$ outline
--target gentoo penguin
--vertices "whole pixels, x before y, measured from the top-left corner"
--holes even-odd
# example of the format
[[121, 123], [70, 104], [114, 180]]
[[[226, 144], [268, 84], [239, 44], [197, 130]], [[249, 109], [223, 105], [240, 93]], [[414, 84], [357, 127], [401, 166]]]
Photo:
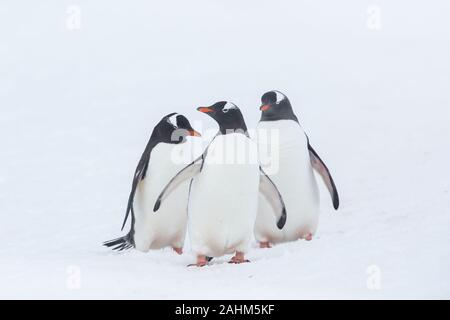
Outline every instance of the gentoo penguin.
[[[150, 249], [159, 249], [170, 245], [178, 254], [182, 253], [187, 225], [187, 209], [189, 184], [185, 183], [176, 190], [162, 207], [160, 216], [153, 214], [153, 206], [161, 190], [166, 184], [169, 179], [194, 158], [184, 162], [174, 158], [177, 153], [175, 148], [192, 148], [192, 144], [188, 143], [191, 136], [197, 137], [201, 135], [194, 130], [186, 117], [175, 113], [171, 113], [163, 118], [155, 127], [138, 164], [134, 175], [122, 229], [122, 231], [131, 212], [131, 228], [127, 235], [104, 243], [106, 247], [111, 247], [115, 250], [122, 250], [134, 247], [140, 251], [146, 252]], [[182, 151], [186, 153], [193, 151], [191, 149]]]
[[[257, 219], [255, 226], [255, 236], [261, 247], [270, 247], [270, 244], [301, 239], [311, 240], [317, 229], [319, 214], [319, 193], [313, 169], [321, 176], [331, 195], [333, 206], [337, 211], [339, 204], [339, 199], [335, 184], [328, 169], [311, 145], [308, 137], [302, 128], [288, 98], [282, 93], [278, 91], [271, 91], [264, 94], [261, 99], [261, 117], [258, 127], [258, 153], [261, 165], [280, 190], [290, 214], [287, 222], [282, 231], [273, 227], [273, 215], [264, 198], [260, 198]], [[278, 137], [278, 141], [273, 141], [274, 137]]]
[[[253, 237], [253, 230], [257, 212], [258, 196], [259, 191], [263, 194], [278, 217], [278, 221], [273, 222], [280, 230], [284, 226], [286, 219], [286, 209], [282, 198], [273, 182], [267, 177], [258, 164], [256, 144], [250, 140], [245, 122], [240, 109], [232, 102], [220, 101], [208, 107], [201, 107], [197, 110], [212, 117], [219, 124], [219, 131], [201, 156], [177, 174], [164, 189], [155, 204], [155, 213], [162, 205], [167, 196], [182, 183], [193, 178], [191, 187], [189, 203], [188, 224], [191, 247], [197, 258], [196, 266], [205, 266], [208, 261], [207, 257], [217, 257], [226, 254], [235, 254], [229, 263], [238, 263], [249, 262], [244, 258]], [[162, 212], [157, 214], [163, 216]]]

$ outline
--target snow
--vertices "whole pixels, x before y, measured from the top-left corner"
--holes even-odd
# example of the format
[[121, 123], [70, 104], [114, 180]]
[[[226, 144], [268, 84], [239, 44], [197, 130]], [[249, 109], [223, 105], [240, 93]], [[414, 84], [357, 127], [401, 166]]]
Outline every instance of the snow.
[[[450, 46], [449, 2], [444, 0], [424, 1], [324, 1], [175, 1], [157, 4], [146, 1], [46, 1], [39, 2], [3, 1], [0, 5], [0, 244], [0, 298], [98, 299], [102, 298], [191, 299], [252, 298], [256, 299], [367, 298], [450, 298], [450, 193], [449, 164]], [[242, 108], [249, 127], [256, 127], [260, 95], [270, 89], [279, 89], [289, 97], [313, 145], [332, 172], [341, 197], [341, 208], [335, 213], [325, 187], [321, 186], [322, 211], [318, 234], [315, 240], [283, 244], [270, 249], [252, 248], [248, 256], [252, 263], [230, 266], [224, 256], [203, 269], [185, 268], [194, 258], [189, 252], [179, 257], [170, 250], [116, 253], [101, 246], [102, 241], [119, 236], [133, 171], [153, 127], [162, 116], [175, 110], [187, 115], [198, 131], [214, 128], [214, 121], [195, 111], [195, 107], [228, 98]], [[70, 6], [80, 9], [80, 29], [66, 27]], [[379, 24], [373, 24], [373, 6], [381, 13]]]

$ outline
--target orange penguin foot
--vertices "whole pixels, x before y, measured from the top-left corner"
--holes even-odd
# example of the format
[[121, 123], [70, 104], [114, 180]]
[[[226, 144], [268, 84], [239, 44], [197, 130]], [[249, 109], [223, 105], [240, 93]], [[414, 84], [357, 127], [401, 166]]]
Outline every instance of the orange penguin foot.
[[206, 256], [202, 255], [198, 255], [197, 258], [197, 262], [193, 264], [189, 264], [188, 267], [194, 266], [199, 267], [203, 267], [207, 265], [208, 263]]
[[271, 244], [269, 243], [271, 242], [259, 242], [259, 247], [262, 248], [272, 248]]
[[172, 248], [178, 255], [182, 255], [183, 251], [183, 249], [181, 248], [174, 247]]
[[236, 264], [246, 263], [250, 262], [249, 260], [245, 259], [244, 254], [245, 253], [240, 252], [236, 252], [235, 256], [233, 256], [229, 263]]
[[311, 241], [313, 237], [311, 233], [308, 233], [304, 238], [305, 240], [310, 241]]

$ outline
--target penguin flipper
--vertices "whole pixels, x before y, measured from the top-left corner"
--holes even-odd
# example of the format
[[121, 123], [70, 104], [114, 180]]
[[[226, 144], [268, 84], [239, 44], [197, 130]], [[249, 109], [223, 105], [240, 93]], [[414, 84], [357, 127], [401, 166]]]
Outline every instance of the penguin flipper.
[[204, 154], [197, 159], [177, 173], [169, 182], [163, 190], [157, 199], [154, 206], [153, 211], [155, 212], [159, 210], [161, 204], [179, 185], [188, 180], [193, 178], [197, 174], [201, 171], [203, 164]]
[[308, 142], [308, 148], [311, 162], [312, 166], [316, 171], [322, 178], [331, 196], [333, 204], [334, 209], [338, 210], [339, 204], [339, 196], [333, 179], [327, 167], [316, 152]]
[[271, 206], [275, 212], [277, 217], [277, 227], [281, 230], [284, 226], [286, 222], [287, 217], [286, 208], [282, 197], [278, 189], [272, 180], [266, 174], [260, 166], [260, 180], [259, 189], [260, 193], [264, 196]]
[[147, 173], [150, 157], [152, 150], [155, 146], [155, 144], [150, 137], [150, 139], [139, 161], [134, 174], [133, 179], [132, 185], [127, 204], [127, 208], [121, 230], [123, 230], [125, 226], [127, 220], [131, 212], [132, 219], [134, 219], [134, 206], [133, 208], [135, 194], [138, 186], [141, 181], [145, 179]]

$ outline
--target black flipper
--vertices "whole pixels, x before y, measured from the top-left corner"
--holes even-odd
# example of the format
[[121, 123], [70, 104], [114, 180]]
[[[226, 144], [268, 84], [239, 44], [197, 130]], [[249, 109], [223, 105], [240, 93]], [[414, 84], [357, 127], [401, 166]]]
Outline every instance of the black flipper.
[[[209, 144], [205, 149], [202, 155], [195, 160], [180, 171], [172, 178], [163, 190], [157, 199], [155, 203], [153, 211], [155, 212], [159, 210], [161, 204], [171, 193], [174, 190], [183, 182], [189, 179], [191, 179], [203, 169], [204, 161], [207, 155], [209, 147], [212, 142], [219, 134], [213, 137], [213, 138]], [[189, 195], [192, 185], [192, 180], [189, 189]]]
[[134, 208], [133, 206], [135, 194], [138, 186], [141, 181], [145, 179], [147, 172], [150, 159], [150, 155], [152, 150], [155, 146], [155, 142], [150, 139], [141, 157], [134, 174], [131, 191], [129, 197], [125, 216], [121, 230], [123, 230], [129, 215], [131, 211], [134, 216]]
[[150, 154], [156, 143], [150, 139], [141, 157], [134, 174], [131, 191], [128, 200], [126, 212], [121, 230], [123, 230], [131, 212], [131, 226], [130, 230], [128, 234], [122, 237], [108, 241], [104, 242], [103, 245], [109, 247], [114, 247], [111, 249], [120, 251], [129, 249], [134, 247], [134, 223], [135, 219], [134, 210], [133, 204], [136, 191], [139, 184], [146, 176], [150, 158]]
[[155, 203], [153, 211], [155, 212], [159, 210], [162, 202], [181, 184], [186, 181], [193, 178], [197, 174], [201, 171], [203, 164], [204, 158], [206, 154], [206, 150], [205, 153], [180, 171], [173, 177], [162, 191]]
[[126, 212], [125, 216], [121, 230], [123, 230], [131, 212], [131, 226], [130, 230], [128, 234], [122, 237], [108, 241], [104, 242], [103, 245], [109, 247], [114, 247], [111, 249], [120, 251], [129, 249], [134, 247], [134, 220], [135, 222], [134, 209], [133, 204], [136, 191], [139, 184], [146, 176], [150, 158], [150, 154], [156, 144], [151, 137], [141, 157], [134, 174], [131, 191], [128, 200]]
[[281, 230], [284, 226], [286, 222], [287, 216], [286, 208], [282, 197], [278, 189], [274, 183], [266, 174], [260, 166], [260, 181], [259, 190], [261, 194], [265, 197], [273, 209], [276, 214], [278, 220], [277, 223], [277, 227]]
[[337, 190], [333, 179], [327, 167], [316, 152], [309, 143], [308, 139], [308, 148], [310, 156], [312, 166], [319, 174], [322, 178], [331, 196], [333, 204], [334, 209], [338, 210], [339, 204], [339, 198]]

